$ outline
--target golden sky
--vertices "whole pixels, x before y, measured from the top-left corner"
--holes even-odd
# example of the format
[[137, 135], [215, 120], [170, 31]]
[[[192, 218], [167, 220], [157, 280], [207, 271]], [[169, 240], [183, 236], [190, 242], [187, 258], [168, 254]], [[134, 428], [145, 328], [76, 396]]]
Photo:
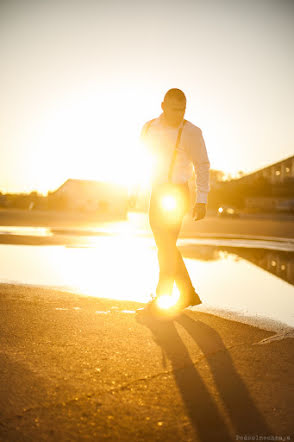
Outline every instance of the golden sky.
[[159, 115], [163, 95], [171, 87], [183, 88], [188, 100], [186, 118], [201, 128], [206, 142], [212, 168], [234, 173], [240, 170], [249, 172], [292, 155], [294, 150], [293, 120], [294, 34], [294, 2], [290, 0], [188, 0], [177, 1], [49, 0], [29, 1], [0, 0], [0, 191], [20, 192], [36, 189], [44, 192], [57, 187], [68, 178], [80, 178], [129, 182], [144, 174], [136, 168], [139, 133], [144, 122]]

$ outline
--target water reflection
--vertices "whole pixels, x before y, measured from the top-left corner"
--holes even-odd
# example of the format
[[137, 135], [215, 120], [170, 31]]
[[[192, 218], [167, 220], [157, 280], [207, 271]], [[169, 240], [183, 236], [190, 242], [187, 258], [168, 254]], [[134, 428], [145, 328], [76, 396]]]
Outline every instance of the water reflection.
[[147, 302], [154, 287], [158, 272], [156, 254], [152, 241], [143, 238], [139, 240], [127, 237], [103, 237], [95, 238], [95, 243], [90, 247], [36, 246], [0, 245], [0, 281], [5, 282], [11, 282], [56, 287], [91, 296], [121, 300], [127, 300], [143, 302]]
[[239, 249], [236, 252], [239, 256], [252, 262], [265, 270], [282, 279], [293, 285], [294, 285], [294, 252], [269, 251], [257, 249], [248, 250], [244, 249]]
[[[157, 254], [152, 238], [131, 235], [127, 230], [124, 235], [110, 236], [97, 236], [92, 239], [91, 248], [85, 245], [81, 247], [0, 245], [0, 281], [54, 287], [94, 297], [135, 301], [145, 303], [150, 299], [150, 293], [154, 292], [158, 275]], [[204, 304], [196, 309], [205, 310], [211, 307], [236, 312], [249, 316], [264, 316], [294, 326], [294, 307], [293, 284], [294, 253], [270, 250], [231, 247], [219, 245], [190, 244], [186, 239], [181, 248], [186, 264], [196, 289], [200, 294]]]
[[0, 226], [0, 235], [11, 235], [28, 236], [45, 237], [49, 237], [53, 235], [53, 233], [49, 228], [43, 227], [38, 227], [16, 226]]
[[229, 254], [235, 254], [241, 258], [245, 259], [260, 267], [270, 273], [282, 279], [290, 284], [294, 285], [294, 252], [261, 249], [218, 246], [188, 246], [181, 246], [181, 251], [184, 257], [205, 261], [215, 261], [221, 259], [223, 259], [224, 253]]

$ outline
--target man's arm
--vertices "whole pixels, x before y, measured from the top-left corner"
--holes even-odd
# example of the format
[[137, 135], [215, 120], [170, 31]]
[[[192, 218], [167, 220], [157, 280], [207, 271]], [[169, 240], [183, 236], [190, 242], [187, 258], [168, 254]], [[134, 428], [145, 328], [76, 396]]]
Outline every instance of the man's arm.
[[199, 131], [196, 135], [195, 139], [193, 139], [190, 148], [190, 153], [191, 159], [193, 163], [196, 175], [196, 203], [193, 210], [193, 219], [197, 221], [205, 217], [206, 213], [206, 207], [208, 198], [208, 194], [210, 189], [209, 184], [209, 176], [210, 164], [204, 140], [200, 129], [197, 130]]

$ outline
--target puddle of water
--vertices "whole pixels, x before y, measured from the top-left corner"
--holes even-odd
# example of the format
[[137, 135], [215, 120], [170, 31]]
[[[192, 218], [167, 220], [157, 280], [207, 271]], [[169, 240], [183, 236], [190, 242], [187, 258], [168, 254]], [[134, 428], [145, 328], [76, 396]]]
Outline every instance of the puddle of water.
[[1, 262], [0, 277], [2, 281], [20, 282], [25, 284], [44, 285], [67, 288], [90, 295], [121, 300], [126, 299], [136, 301], [147, 302], [154, 287], [153, 275], [158, 273], [156, 259], [152, 247], [146, 247], [146, 241], [130, 241], [129, 239], [102, 237], [95, 239], [97, 247], [87, 248], [68, 248], [61, 246], [44, 246], [40, 247], [32, 246], [0, 245], [0, 258]]
[[[101, 298], [136, 301], [144, 303], [150, 300], [150, 293], [154, 292], [158, 275], [157, 253], [152, 239], [125, 235], [113, 237], [100, 236], [93, 239], [92, 248], [69, 248], [61, 246], [39, 246], [0, 245], [0, 281], [52, 287]], [[236, 243], [229, 244], [233, 247], [216, 245], [191, 244], [186, 241], [181, 249], [189, 272], [196, 289], [200, 294], [204, 304], [196, 310], [219, 309], [236, 312], [241, 315], [256, 317], [265, 317], [294, 326], [294, 254], [286, 251], [263, 250], [236, 249]], [[106, 314], [110, 312], [98, 311], [95, 314]], [[126, 315], [134, 312], [125, 310]]]
[[243, 316], [254, 316], [265, 317], [284, 322], [289, 325], [294, 326], [294, 287], [281, 279], [232, 254], [224, 254], [219, 261], [213, 261], [203, 262], [190, 259], [186, 260], [188, 270], [191, 275], [195, 275], [194, 280], [198, 281], [195, 288], [203, 295], [205, 304], [209, 307], [237, 312]]
[[228, 239], [224, 238], [216, 239], [217, 238], [207, 239], [209, 238], [202, 239], [198, 238], [196, 239], [182, 239], [178, 241], [178, 245], [187, 246], [198, 246], [203, 244], [206, 245], [221, 246], [233, 248], [257, 248], [267, 250], [274, 250], [294, 252], [294, 241], [290, 241], [281, 240], [277, 241], [273, 239], [272, 240], [268, 240], [241, 238]]

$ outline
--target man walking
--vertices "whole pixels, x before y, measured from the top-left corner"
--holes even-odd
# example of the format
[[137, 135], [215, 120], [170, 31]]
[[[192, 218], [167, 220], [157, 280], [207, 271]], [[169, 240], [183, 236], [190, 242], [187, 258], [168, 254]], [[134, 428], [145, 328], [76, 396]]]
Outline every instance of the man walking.
[[174, 283], [175, 282], [180, 292], [179, 309], [202, 303], [193, 286], [182, 257], [176, 245], [183, 218], [188, 209], [189, 201], [189, 193], [188, 182], [195, 167], [197, 191], [195, 205], [193, 209], [193, 217], [196, 221], [205, 217], [206, 211], [207, 197], [209, 190], [209, 169], [210, 165], [201, 130], [197, 127], [184, 119], [186, 107], [186, 97], [180, 89], [170, 89], [165, 95], [164, 100], [161, 105], [162, 113], [159, 117], [146, 123], [143, 128], [141, 136], [144, 143], [150, 151], [155, 161], [153, 171], [152, 188], [149, 211], [149, 221], [158, 250], [159, 272], [159, 278], [155, 298], [150, 301], [145, 310], [156, 308], [157, 302], [161, 296], [171, 295]]

